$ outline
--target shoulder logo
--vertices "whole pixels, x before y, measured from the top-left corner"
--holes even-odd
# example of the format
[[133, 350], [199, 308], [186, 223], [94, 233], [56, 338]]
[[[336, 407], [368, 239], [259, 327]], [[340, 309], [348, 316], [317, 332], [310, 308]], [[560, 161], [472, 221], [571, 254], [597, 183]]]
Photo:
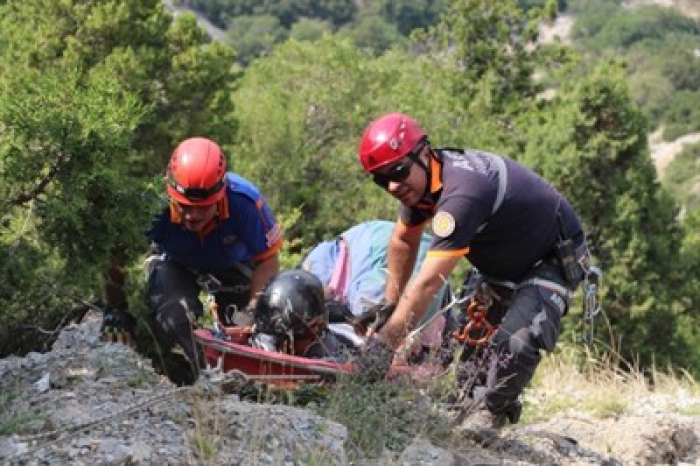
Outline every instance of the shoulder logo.
[[450, 236], [454, 232], [456, 224], [454, 217], [449, 213], [445, 211], [439, 211], [433, 219], [432, 223], [432, 227], [433, 231], [436, 236], [444, 238]]

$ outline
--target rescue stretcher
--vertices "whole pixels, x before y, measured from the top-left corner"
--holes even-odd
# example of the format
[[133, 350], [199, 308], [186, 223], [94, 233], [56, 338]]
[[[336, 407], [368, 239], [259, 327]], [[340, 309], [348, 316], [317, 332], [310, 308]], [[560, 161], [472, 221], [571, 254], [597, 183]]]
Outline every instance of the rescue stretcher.
[[[333, 383], [341, 376], [350, 374], [355, 370], [352, 364], [335, 362], [331, 360], [311, 358], [256, 348], [247, 344], [252, 332], [250, 327], [226, 327], [222, 333], [209, 328], [201, 328], [194, 331], [197, 342], [203, 349], [206, 361], [209, 366], [218, 368], [225, 373], [235, 372], [243, 375], [247, 380], [261, 382], [272, 385], [284, 386], [297, 385], [303, 383]], [[403, 375], [423, 377], [438, 370], [436, 367], [424, 367], [413, 365], [393, 363], [388, 374], [389, 378]]]

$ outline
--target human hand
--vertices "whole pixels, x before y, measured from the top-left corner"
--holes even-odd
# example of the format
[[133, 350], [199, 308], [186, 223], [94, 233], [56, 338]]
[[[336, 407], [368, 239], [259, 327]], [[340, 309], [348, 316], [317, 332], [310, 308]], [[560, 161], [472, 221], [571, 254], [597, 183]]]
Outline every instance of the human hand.
[[353, 320], [352, 324], [356, 332], [360, 335], [371, 335], [377, 332], [381, 329], [391, 316], [396, 308], [396, 304], [387, 302], [386, 300], [382, 299], [382, 301], [370, 307], [365, 311]]
[[128, 311], [108, 308], [104, 310], [102, 325], [100, 330], [102, 341], [109, 343], [120, 343], [128, 346], [132, 348], [136, 348], [136, 343], [133, 337], [133, 331], [135, 327], [135, 319]]
[[353, 375], [355, 379], [364, 383], [375, 383], [383, 379], [389, 371], [394, 357], [394, 352], [393, 348], [382, 340], [376, 334], [368, 338], [364, 346], [360, 351], [360, 354], [354, 359], [355, 371]]

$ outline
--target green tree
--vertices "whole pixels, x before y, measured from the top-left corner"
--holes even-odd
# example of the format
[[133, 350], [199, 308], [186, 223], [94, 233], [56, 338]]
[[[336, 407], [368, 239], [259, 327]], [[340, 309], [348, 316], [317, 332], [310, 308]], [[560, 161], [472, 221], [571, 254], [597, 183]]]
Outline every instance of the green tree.
[[273, 16], [278, 19], [283, 28], [288, 29], [296, 22], [304, 18], [310, 18], [328, 21], [337, 26], [348, 22], [352, 20], [356, 11], [356, 3], [348, 0], [177, 0], [177, 4], [188, 6], [203, 14], [212, 22], [223, 28], [232, 20], [239, 16]]
[[696, 211], [700, 210], [700, 144], [695, 144], [685, 147], [683, 150], [668, 166], [665, 171], [662, 182], [677, 202], [684, 210], [686, 215]]
[[546, 9], [535, 8], [526, 13], [519, 9], [515, 0], [508, 0], [494, 3], [481, 0], [457, 0], [452, 2], [441, 23], [427, 34], [418, 36], [433, 53], [445, 55], [454, 63], [453, 84], [453, 93], [461, 97], [465, 109], [471, 105], [478, 93], [483, 95], [484, 85], [489, 87], [489, 105], [492, 114], [502, 116], [511, 112], [517, 112], [522, 100], [528, 101], [542, 90], [542, 86], [533, 78], [535, 69], [543, 67], [556, 56], [551, 52], [557, 48], [540, 46], [536, 43], [539, 22], [556, 12], [556, 5], [549, 1]]
[[339, 34], [342, 36], [351, 38], [357, 47], [372, 51], [375, 55], [380, 55], [393, 46], [398, 46], [405, 45], [406, 41], [394, 24], [386, 22], [382, 17], [372, 14], [363, 15], [355, 22], [340, 29]]
[[700, 25], [698, 21], [684, 15], [674, 9], [655, 6], [645, 6], [632, 9], [625, 9], [618, 7], [607, 8], [605, 12], [591, 10], [577, 19], [573, 32], [574, 36], [583, 47], [599, 51], [607, 48], [617, 50], [625, 50], [637, 43], [645, 42], [652, 43], [662, 42], [666, 36], [673, 33], [697, 35], [700, 31]]
[[[547, 6], [547, 0], [518, 0], [518, 6], [525, 11], [536, 8], [543, 8]], [[557, 5], [559, 11], [563, 11], [567, 9], [567, 0], [558, 0]]]
[[0, 54], [0, 197], [5, 217], [0, 225], [1, 282], [23, 286], [0, 286], [0, 306], [4, 322], [10, 327], [26, 317], [29, 324], [57, 322], [71, 304], [99, 294], [101, 278], [116, 254], [130, 256], [146, 244], [142, 234], [152, 210], [144, 199], [161, 173], [174, 144], [186, 135], [203, 134], [228, 143], [235, 128], [228, 91], [236, 76], [231, 72], [232, 52], [219, 43], [206, 44], [204, 32], [197, 28], [193, 15], [184, 15], [175, 23], [158, 1], [97, 1], [93, 2], [36, 0], [32, 2], [10, 1], [0, 7], [0, 27], [3, 31]]
[[292, 25], [289, 34], [289, 38], [299, 41], [315, 41], [321, 38], [324, 33], [330, 33], [332, 30], [331, 24], [325, 21], [303, 18]]
[[371, 198], [357, 195], [367, 189], [368, 185], [356, 161], [354, 151], [366, 117], [366, 109], [370, 109], [368, 91], [375, 86], [373, 70], [368, 65], [369, 56], [347, 42], [329, 35], [314, 43], [291, 41], [284, 43], [271, 54], [251, 64], [234, 95], [240, 127], [236, 146], [232, 150], [236, 169], [250, 178], [258, 181], [274, 209], [283, 215], [301, 206], [302, 216], [296, 228], [288, 232], [288, 238], [303, 238], [305, 246], [338, 233], [362, 218], [371, 218], [379, 214], [370, 207]]
[[450, 1], [444, 0], [382, 0], [375, 3], [373, 7], [385, 20], [393, 24], [403, 36], [409, 36], [414, 29], [424, 29], [437, 23], [440, 19], [440, 15], [446, 11]]
[[664, 126], [663, 140], [674, 140], [686, 134], [700, 131], [700, 88], [696, 91], [679, 91], [674, 93], [669, 101], [661, 118], [661, 121]]
[[601, 67], [581, 82], [565, 83], [556, 100], [548, 105], [547, 111], [527, 116], [530, 133], [522, 160], [535, 168], [570, 198], [585, 221], [594, 256], [605, 272], [604, 307], [617, 340], [610, 342], [630, 360], [644, 364], [673, 362], [692, 368], [700, 360], [697, 349], [680, 324], [686, 319], [685, 304], [687, 289], [683, 283], [678, 254], [682, 237], [671, 199], [659, 186], [647, 149], [645, 120], [633, 104], [621, 68], [610, 64]]
[[230, 21], [226, 36], [226, 40], [237, 52], [238, 56], [238, 60], [242, 66], [247, 66], [250, 62], [271, 50], [274, 45], [284, 40], [287, 34], [286, 30], [281, 26], [279, 21], [276, 17], [269, 15], [261, 15], [259, 16], [239, 16], [235, 17]]

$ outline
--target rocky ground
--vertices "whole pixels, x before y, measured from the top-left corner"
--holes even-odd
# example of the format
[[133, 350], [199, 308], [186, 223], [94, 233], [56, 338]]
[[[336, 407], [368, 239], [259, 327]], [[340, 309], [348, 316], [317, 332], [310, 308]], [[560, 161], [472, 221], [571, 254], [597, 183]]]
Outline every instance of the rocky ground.
[[[259, 464], [351, 464], [346, 451], [349, 431], [343, 426], [298, 407], [242, 402], [236, 394], [222, 394], [215, 383], [201, 383], [191, 388], [178, 388], [154, 373], [149, 363], [124, 345], [105, 345], [98, 339], [99, 317], [89, 315], [83, 323], [64, 330], [50, 352], [0, 360], [0, 464]], [[700, 464], [700, 399], [688, 397], [651, 396], [638, 400], [630, 413], [601, 420], [579, 411], [565, 411], [542, 423], [511, 426], [500, 432], [478, 429], [468, 423], [454, 427], [457, 448], [443, 449], [417, 437], [404, 451], [385, 451], [381, 458], [362, 460], [362, 464], [445, 465], [506, 464], [564, 465], [569, 464]], [[527, 396], [535, 400], [539, 395], [534, 391]], [[35, 432], [32, 436], [16, 432]]]

